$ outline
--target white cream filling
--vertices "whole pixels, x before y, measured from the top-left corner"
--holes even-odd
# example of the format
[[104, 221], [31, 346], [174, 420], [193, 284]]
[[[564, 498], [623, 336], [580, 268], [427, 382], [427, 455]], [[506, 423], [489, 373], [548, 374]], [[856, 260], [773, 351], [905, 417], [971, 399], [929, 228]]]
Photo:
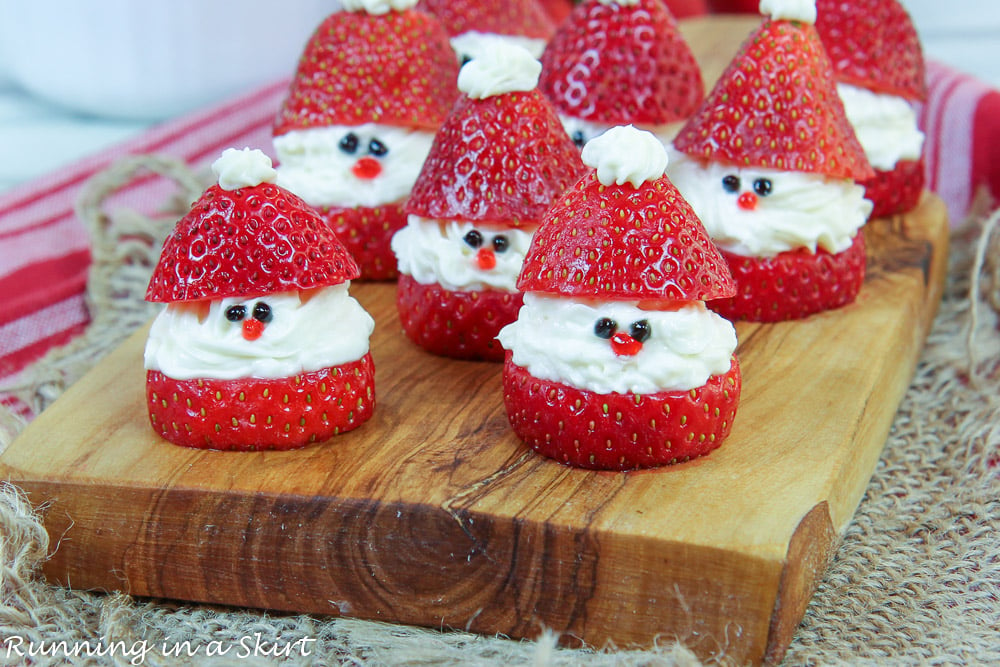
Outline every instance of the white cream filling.
[[[581, 143], [585, 144], [615, 126], [586, 120], [572, 116], [560, 114], [560, 119], [564, 128], [569, 136], [579, 145]], [[679, 129], [680, 123], [670, 123], [658, 125], [652, 125], [634, 124], [636, 128], [649, 132], [655, 136], [665, 147], [670, 145]]]
[[[447, 289], [457, 291], [472, 291], [488, 288], [516, 293], [516, 282], [531, 241], [533, 230], [511, 229], [502, 226], [468, 221], [441, 221], [410, 215], [406, 226], [395, 233], [391, 241], [391, 247], [396, 256], [399, 271], [422, 284], [438, 284]], [[494, 252], [496, 264], [492, 269], [481, 269], [477, 260], [478, 249], [471, 246], [464, 238], [475, 229], [482, 237], [482, 248], [492, 248], [496, 238], [501, 235], [508, 242], [504, 252]]]
[[[146, 369], [159, 371], [169, 377], [180, 380], [199, 378], [232, 379], [248, 377], [265, 378], [282, 378], [358, 360], [368, 352], [370, 336], [374, 328], [374, 320], [348, 292], [348, 283], [307, 291], [293, 291], [246, 299], [235, 297], [210, 301], [171, 303], [154, 319], [145, 348], [144, 363]], [[248, 318], [259, 301], [271, 307], [272, 317], [257, 340], [246, 340], [242, 334], [242, 322], [229, 322], [225, 312], [233, 305], [245, 305]]]
[[[672, 149], [667, 175], [692, 207], [715, 243], [729, 252], [745, 256], [772, 257], [782, 252], [803, 248], [815, 252], [818, 247], [835, 254], [847, 249], [852, 243], [858, 229], [865, 224], [873, 204], [864, 197], [864, 188], [849, 180], [832, 180], [820, 175], [801, 172], [787, 172], [758, 168], [740, 168], [715, 162], [704, 163]], [[740, 194], [753, 191], [754, 184], [759, 178], [771, 182], [771, 194], [759, 197], [755, 210], [744, 210], [737, 203]], [[730, 175], [738, 176], [740, 184], [739, 191], [732, 193], [723, 190], [723, 179]]]
[[[517, 320], [502, 329], [498, 337], [504, 348], [512, 352], [512, 361], [538, 378], [561, 383], [600, 394], [617, 393], [651, 394], [666, 391], [685, 391], [704, 385], [709, 377], [727, 372], [737, 345], [735, 329], [731, 323], [705, 307], [704, 302], [693, 302], [676, 311], [643, 310], [634, 302], [591, 302], [527, 292]], [[634, 356], [619, 356], [613, 350], [610, 341], [595, 335], [595, 324], [601, 318], [610, 318], [618, 324], [618, 331], [628, 333], [632, 323], [645, 319], [652, 333]]]
[[[372, 207], [402, 201], [409, 195], [430, 150], [434, 137], [433, 132], [370, 123], [357, 126], [334, 126], [292, 131], [276, 137], [273, 141], [279, 164], [277, 168], [277, 184], [291, 191], [313, 206]], [[362, 157], [374, 157], [383, 168], [376, 178], [358, 178], [351, 169]], [[350, 154], [340, 146], [347, 135], [354, 135], [358, 147]], [[388, 151], [383, 157], [370, 154], [373, 140], [382, 144]]]
[[667, 165], [667, 154], [662, 143], [652, 134], [629, 125], [614, 127], [588, 142], [581, 153], [581, 159], [585, 165], [595, 169], [598, 180], [603, 186], [622, 185], [626, 182], [637, 188], [646, 182], [655, 180], [663, 176]]
[[902, 97], [876, 93], [850, 84], [838, 84], [837, 88], [844, 105], [847, 116], [872, 166], [882, 171], [891, 171], [900, 160], [916, 160], [920, 158], [925, 135], [918, 129], [916, 113], [911, 104]]
[[505, 35], [494, 33], [487, 33], [476, 31], [468, 31], [450, 39], [451, 48], [455, 51], [460, 63], [468, 59], [473, 59], [496, 49], [497, 44], [502, 43], [521, 47], [526, 50], [535, 58], [540, 58], [546, 46], [546, 40], [516, 35]]
[[478, 51], [460, 70], [457, 82], [458, 89], [472, 99], [483, 99], [513, 92], [527, 92], [536, 88], [541, 70], [541, 62], [525, 49], [507, 40], [496, 40], [491, 49]]
[[398, 11], [403, 11], [416, 6], [418, 0], [341, 0], [342, 7], [345, 11], [354, 12], [362, 11], [372, 15], [383, 15], [393, 10]]

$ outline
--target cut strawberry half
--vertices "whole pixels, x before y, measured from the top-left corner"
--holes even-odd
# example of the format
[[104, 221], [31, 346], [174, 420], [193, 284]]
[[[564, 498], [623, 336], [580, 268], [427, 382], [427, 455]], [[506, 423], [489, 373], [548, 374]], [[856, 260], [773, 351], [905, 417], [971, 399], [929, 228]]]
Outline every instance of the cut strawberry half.
[[290, 192], [270, 183], [227, 191], [217, 185], [210, 187], [178, 223], [166, 240], [146, 293], [146, 300], [154, 302], [175, 302], [241, 296], [245, 297], [339, 284], [359, 276], [359, 268], [331, 229], [308, 204]]
[[523, 302], [523, 294], [494, 290], [458, 291], [446, 289], [437, 284], [421, 284], [408, 275], [402, 274], [399, 279], [397, 294], [397, 304], [404, 332], [410, 340], [431, 353], [457, 359], [495, 361], [503, 361], [504, 351], [496, 339], [500, 329], [514, 321]]
[[911, 19], [898, 0], [816, 0], [817, 18], [815, 25], [829, 56], [838, 80], [876, 92], [905, 98], [912, 101], [925, 100], [927, 92], [924, 58], [918, 35]]
[[923, 158], [919, 160], [900, 160], [891, 171], [876, 170], [875, 176], [859, 183], [865, 187], [865, 197], [874, 204], [870, 218], [885, 217], [910, 211], [918, 204], [925, 185], [925, 166]]
[[356, 428], [369, 419], [375, 407], [374, 366], [369, 353], [358, 361], [278, 379], [241, 378], [232, 380], [202, 379], [178, 380], [170, 378], [157, 371], [147, 371], [146, 394], [150, 420], [155, 431], [171, 443], [192, 448], [247, 451], [272, 449], [279, 450], [298, 448]]
[[446, 33], [438, 20], [422, 12], [406, 10], [373, 15], [363, 11], [338, 11], [329, 16], [317, 29], [305, 47], [285, 100], [275, 120], [273, 134], [277, 136], [295, 130], [334, 125], [360, 125], [368, 122], [435, 131], [446, 116], [458, 94], [456, 84], [458, 64]]
[[369, 208], [318, 207], [319, 212], [327, 221], [359, 266], [361, 280], [377, 281], [395, 279], [398, 275], [396, 258], [391, 249], [390, 242], [393, 235], [407, 223], [402, 203]]
[[690, 156], [733, 165], [822, 174], [835, 179], [863, 180], [871, 176], [873, 171], [848, 119], [838, 93], [831, 65], [814, 27], [797, 21], [769, 21], [764, 23], [742, 46], [699, 109], [678, 133], [673, 146]]
[[835, 255], [819, 248], [814, 254], [805, 249], [780, 253], [772, 258], [748, 257], [723, 251], [737, 287], [737, 294], [731, 298], [718, 300], [708, 303], [709, 308], [732, 321], [743, 320], [762, 322], [774, 322], [803, 318], [822, 311], [838, 308], [855, 301], [865, 279], [866, 255], [863, 234], [859, 231], [850, 247]]
[[730, 296], [736, 292], [727, 265], [688, 203], [665, 176], [636, 188], [630, 184], [603, 186], [592, 171], [556, 201], [535, 233], [517, 284], [522, 291], [547, 292], [573, 297], [627, 300], [709, 300]]
[[461, 98], [439, 131], [405, 207], [407, 213], [433, 219], [491, 222], [515, 228], [535, 225], [554, 199], [577, 179], [584, 170], [578, 150], [566, 133], [552, 105], [538, 90], [511, 92], [483, 99]]
[[599, 394], [560, 383], [536, 378], [525, 369], [513, 363], [508, 352], [503, 375], [504, 401], [511, 426], [520, 439], [540, 454], [572, 466], [592, 469], [623, 470], [654, 467], [683, 462], [706, 454], [718, 447], [731, 431], [741, 391], [740, 367], [734, 356], [728, 373], [710, 377], [706, 385], [687, 391], [662, 392], [654, 394]]
[[675, 19], [662, 0], [639, 0], [635, 5], [609, 4], [594, 0], [587, 0], [577, 6], [568, 20], [561, 25], [541, 56], [543, 67], [539, 87], [553, 102], [559, 112], [576, 118], [608, 125], [638, 124], [660, 125], [688, 118], [698, 107], [704, 96], [704, 88], [699, 67], [688, 44], [680, 33]]

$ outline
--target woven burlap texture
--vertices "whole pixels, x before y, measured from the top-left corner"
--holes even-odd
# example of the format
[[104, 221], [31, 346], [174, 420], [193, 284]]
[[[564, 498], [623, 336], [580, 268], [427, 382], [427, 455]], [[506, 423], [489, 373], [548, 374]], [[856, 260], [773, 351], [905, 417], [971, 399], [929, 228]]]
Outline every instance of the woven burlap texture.
[[[899, 409], [885, 449], [865, 495], [785, 657], [785, 664], [1000, 664], [1000, 397], [1000, 234], [995, 216], [954, 233], [946, 292], [913, 381]], [[544, 631], [532, 642], [347, 619], [289, 615], [132, 599], [120, 593], [95, 594], [51, 586], [40, 576], [40, 566], [53, 546], [32, 506], [18, 489], [7, 484], [0, 493], [0, 643], [15, 638], [24, 648], [121, 642], [117, 654], [67, 659], [58, 651], [35, 657], [34, 664], [148, 664], [249, 664], [522, 665], [700, 665], [684, 646], [672, 641], [646, 651], [600, 651], [558, 648], [555, 635]], [[166, 158], [142, 156], [124, 160], [88, 182], [81, 195], [78, 213], [92, 235], [93, 264], [87, 293], [93, 323], [83, 336], [39, 361], [15, 386], [6, 387], [40, 411], [99, 359], [150, 318], [157, 308], [142, 299], [159, 244], [186, 203], [196, 198], [205, 183], [182, 164]], [[149, 170], [178, 182], [179, 195], [157, 215], [103, 208], [117, 188]], [[258, 640], [266, 648], [285, 648], [292, 658], [243, 657]], [[7, 412], [0, 424], [0, 446], [9, 443], [22, 425]], [[197, 654], [194, 659], [163, 656], [161, 646], [191, 647]], [[24, 661], [0, 644], [0, 665]], [[711, 663], [728, 664], [724, 645]], [[208, 658], [206, 651], [213, 646], [227, 655]]]

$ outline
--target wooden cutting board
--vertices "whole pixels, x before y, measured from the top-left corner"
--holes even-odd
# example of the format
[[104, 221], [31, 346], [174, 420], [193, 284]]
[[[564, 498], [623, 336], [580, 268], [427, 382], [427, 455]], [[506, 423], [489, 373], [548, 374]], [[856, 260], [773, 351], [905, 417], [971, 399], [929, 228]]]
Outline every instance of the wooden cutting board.
[[[524, 637], [535, 637], [544, 626], [591, 645], [645, 646], [677, 637], [704, 658], [721, 652], [738, 664], [780, 661], [833, 550], [860, 501], [910, 379], [942, 292], [946, 266], [948, 230], [944, 205], [926, 194], [919, 208], [904, 217], [870, 222], [868, 278], [856, 304], [800, 322], [737, 326], [745, 388], [731, 437], [707, 458], [655, 471], [614, 473], [574, 470], [534, 455], [512, 435], [502, 407], [500, 365], [437, 359], [412, 346], [401, 333], [392, 285], [357, 284], [351, 289], [378, 321], [372, 342], [378, 403], [374, 418], [358, 430], [297, 452], [229, 453], [186, 450], [160, 440], [146, 423], [142, 355], [145, 332], [137, 333], [39, 416], [0, 458], [0, 475], [23, 488], [43, 511], [55, 551], [43, 570], [50, 581], [85, 589], [122, 590], [133, 595], [355, 617]], [[687, 23], [698, 51], [726, 61], [736, 45], [717, 37], [720, 29], [749, 31], [745, 21]]]

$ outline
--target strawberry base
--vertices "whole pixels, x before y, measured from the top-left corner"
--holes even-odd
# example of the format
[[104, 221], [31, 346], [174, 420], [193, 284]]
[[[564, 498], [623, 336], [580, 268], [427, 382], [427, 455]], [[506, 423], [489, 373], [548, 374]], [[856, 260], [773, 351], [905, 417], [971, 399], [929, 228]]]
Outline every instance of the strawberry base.
[[503, 372], [504, 402], [510, 424], [519, 438], [538, 453], [574, 467], [609, 470], [625, 470], [656, 467], [682, 462], [704, 455], [717, 448], [730, 433], [738, 405], [741, 388], [740, 368], [735, 355], [728, 373], [710, 377], [705, 385], [688, 391], [673, 391], [654, 394], [600, 394], [532, 376], [526, 369], [513, 363], [508, 352]]
[[360, 268], [360, 279], [376, 281], [395, 279], [398, 274], [396, 258], [390, 247], [391, 237], [400, 229], [405, 226], [407, 219], [402, 202], [373, 208], [360, 207], [356, 208], [322, 207], [318, 209], [321, 215], [328, 223]]
[[916, 207], [922, 193], [925, 182], [924, 159], [914, 161], [899, 161], [892, 171], [876, 171], [875, 176], [859, 183], [865, 187], [865, 198], [873, 202], [873, 210], [869, 218], [885, 217], [906, 212]]
[[374, 365], [369, 353], [357, 361], [279, 379], [242, 378], [231, 380], [205, 379], [175, 380], [155, 371], [147, 371], [146, 394], [151, 426], [165, 439], [177, 445], [202, 449], [251, 451], [258, 450], [284, 450], [298, 448], [356, 428], [369, 419], [374, 409]]
[[800, 250], [781, 253], [771, 258], [749, 257], [721, 251], [730, 267], [737, 289], [736, 296], [706, 302], [709, 308], [731, 321], [742, 320], [761, 322], [774, 322], [804, 318], [815, 313], [841, 307], [854, 301], [864, 281], [866, 257], [863, 235], [860, 229], [851, 246], [837, 255], [818, 249], [816, 253]]
[[503, 361], [504, 351], [496, 337], [501, 329], [515, 320], [523, 302], [523, 294], [497, 290], [457, 291], [446, 289], [438, 284], [421, 284], [406, 274], [400, 274], [397, 293], [397, 306], [404, 331], [409, 339], [427, 351], [440, 356], [469, 360]]

